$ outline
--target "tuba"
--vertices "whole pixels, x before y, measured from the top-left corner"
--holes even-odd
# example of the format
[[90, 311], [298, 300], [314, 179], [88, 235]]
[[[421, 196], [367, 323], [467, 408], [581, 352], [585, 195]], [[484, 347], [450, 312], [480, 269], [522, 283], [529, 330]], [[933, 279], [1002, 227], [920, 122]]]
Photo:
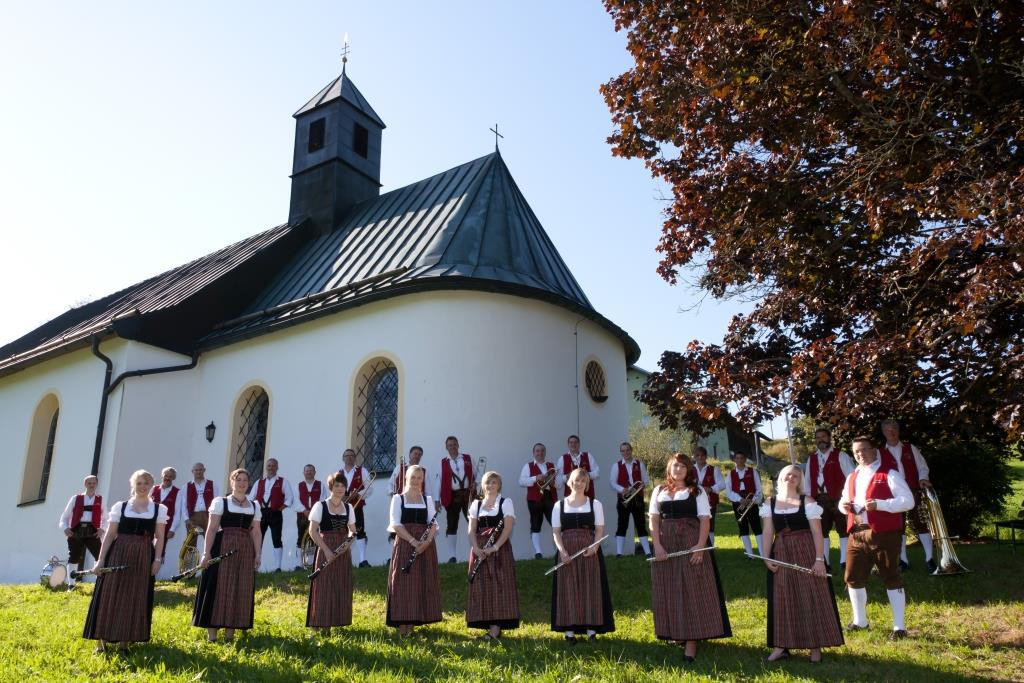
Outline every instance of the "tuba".
[[484, 491], [482, 478], [487, 471], [487, 458], [482, 456], [477, 459], [476, 468], [474, 472], [474, 480], [472, 483], [473, 490], [471, 495], [473, 499], [478, 499], [482, 500], [484, 497]]
[[937, 494], [933, 487], [926, 487], [921, 501], [926, 505], [928, 516], [928, 525], [936, 546], [936, 551], [940, 559], [937, 562], [937, 569], [933, 572], [932, 576], [954, 575], [969, 572], [958, 559], [952, 541], [956, 538], [949, 535]]

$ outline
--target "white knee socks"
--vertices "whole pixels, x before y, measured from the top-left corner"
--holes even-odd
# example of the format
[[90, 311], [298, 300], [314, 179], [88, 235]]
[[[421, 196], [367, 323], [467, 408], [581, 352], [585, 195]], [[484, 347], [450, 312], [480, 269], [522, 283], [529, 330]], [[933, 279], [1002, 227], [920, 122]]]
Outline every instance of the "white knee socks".
[[907, 541], [905, 533], [902, 537], [901, 547], [900, 554], [900, 559], [905, 563], [909, 564], [907, 552]]
[[826, 534], [823, 539], [823, 556], [825, 557], [826, 563], [830, 565], [830, 539]]
[[887, 594], [893, 616], [893, 630], [905, 630], [905, 595], [904, 591], [901, 587], [900, 589], [891, 589], [887, 590]]
[[624, 536], [615, 536], [616, 554], [618, 555], [622, 555], [625, 538]]
[[846, 563], [847, 543], [847, 538], [843, 537], [844, 538], [840, 538], [840, 563]]
[[714, 545], [714, 541], [715, 537], [713, 532], [711, 533], [709, 533], [709, 540], [711, 545]]
[[540, 542], [541, 533], [531, 533], [531, 539], [533, 546], [535, 554], [542, 554]]
[[745, 549], [747, 553], [753, 553], [751, 543], [749, 536], [745, 536], [741, 536], [741, 540]]
[[281, 569], [282, 565], [283, 553], [283, 548], [274, 548], [273, 551], [274, 565], [275, 563], [274, 569], [277, 570]]
[[921, 533], [918, 537], [921, 544], [924, 550], [925, 558], [926, 562], [931, 560], [933, 557], [933, 545], [932, 538], [930, 533]]
[[758, 550], [760, 553], [760, 551], [763, 546], [763, 535], [761, 534], [757, 534], [755, 538], [756, 538]]
[[645, 555], [650, 555], [651, 551], [649, 542], [648, 537], [644, 536], [640, 538], [640, 543]]
[[367, 539], [357, 539], [356, 544], [358, 555], [358, 559], [360, 564], [365, 560], [367, 541]]
[[457, 535], [447, 535], [446, 537], [448, 541], [450, 552], [449, 557], [457, 557]]
[[866, 614], [867, 596], [866, 588], [856, 588], [848, 587], [848, 592], [851, 603], [853, 618], [853, 624], [862, 627], [867, 627], [868, 623]]

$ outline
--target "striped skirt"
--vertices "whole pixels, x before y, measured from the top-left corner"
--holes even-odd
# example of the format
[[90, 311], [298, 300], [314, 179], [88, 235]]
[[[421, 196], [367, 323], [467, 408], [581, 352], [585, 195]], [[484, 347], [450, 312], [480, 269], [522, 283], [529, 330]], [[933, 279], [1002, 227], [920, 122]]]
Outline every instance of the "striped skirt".
[[[467, 596], [466, 621], [468, 627], [486, 629], [493, 625], [503, 629], [513, 629], [519, 627], [520, 619], [515, 562], [510, 543], [505, 542], [496, 553], [488, 557], [482, 564], [474, 580], [468, 585]], [[477, 534], [477, 542], [480, 547], [484, 546], [493, 530], [489, 529]], [[470, 572], [476, 561], [471, 552], [468, 567]]]
[[[306, 627], [330, 627], [347, 626], [352, 623], [353, 585], [350, 546], [323, 571], [311, 581], [307, 610]], [[348, 535], [347, 529], [323, 532], [324, 541], [330, 549], [338, 548]], [[314, 568], [318, 569], [326, 563], [326, 558], [318, 548]]]
[[96, 581], [82, 637], [112, 642], [144, 642], [150, 639], [154, 592], [154, 579], [152, 569], [155, 553], [151, 537], [147, 535], [133, 535], [121, 534], [113, 542], [104, 565], [109, 567], [127, 565], [127, 569], [99, 576]]
[[[436, 543], [432, 543], [417, 556], [408, 573], [402, 571], [413, 552], [412, 546], [398, 536], [394, 542], [389, 569], [386, 620], [386, 625], [396, 627], [403, 624], [418, 625], [441, 621], [441, 602]], [[419, 538], [427, 528], [425, 524], [404, 524], [407, 532], [414, 538]]]
[[[780, 568], [776, 573], [768, 572], [767, 643], [769, 647], [808, 649], [842, 645], [844, 640], [831, 580], [786, 568]], [[813, 537], [810, 530], [791, 531], [785, 530], [777, 534], [773, 543], [771, 557], [810, 568], [815, 560]]]
[[236, 549], [235, 554], [212, 566], [203, 572], [196, 598], [193, 615], [193, 625], [198, 627], [213, 628], [246, 629], [252, 628], [254, 607], [255, 559], [250, 529], [234, 528], [223, 528], [217, 532], [211, 551], [214, 557]]
[[[652, 604], [656, 637], [665, 640], [680, 641], [712, 639], [731, 636], [731, 628], [727, 613], [720, 579], [713, 551], [706, 551], [700, 564], [691, 564], [692, 556], [684, 556], [651, 563], [652, 587]], [[660, 526], [660, 543], [667, 553], [689, 549], [698, 543], [700, 522], [698, 518], [662, 519]]]
[[[578, 632], [592, 630], [598, 633], [613, 632], [615, 628], [613, 613], [603, 553], [599, 548], [597, 554], [590, 557], [580, 556], [554, 573], [552, 594], [551, 629], [557, 632], [571, 631]], [[564, 547], [570, 556], [595, 542], [594, 531], [589, 529], [568, 529], [561, 532]]]

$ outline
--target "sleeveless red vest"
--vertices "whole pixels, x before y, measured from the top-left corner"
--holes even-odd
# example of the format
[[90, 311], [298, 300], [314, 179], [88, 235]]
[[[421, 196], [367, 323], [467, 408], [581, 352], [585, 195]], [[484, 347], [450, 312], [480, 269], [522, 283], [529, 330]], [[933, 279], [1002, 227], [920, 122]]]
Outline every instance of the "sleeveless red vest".
[[896, 459], [890, 452], [887, 447], [883, 446], [879, 451], [879, 458], [880, 462], [879, 471], [889, 471], [891, 470], [898, 471], [898, 465]]
[[[275, 483], [272, 485], [270, 493], [269, 506], [271, 510], [282, 510], [284, 506], [283, 483], [283, 478], [278, 477]], [[259, 505], [264, 505], [264, 494], [266, 478], [261, 478], [258, 483], [257, 488], [256, 500]]]
[[[541, 492], [538, 485], [535, 483], [527, 488], [527, 501], [542, 501], [545, 494], [553, 501], [556, 497], [556, 489], [554, 485], [551, 485], [547, 488], [545, 493]], [[529, 471], [531, 476], [540, 476], [543, 472], [534, 459], [529, 464]], [[545, 473], [554, 469], [554, 464], [550, 462], [545, 462]]]
[[[574, 468], [572, 461], [571, 454], [567, 452], [562, 455], [563, 460], [562, 464], [563, 474], [566, 478], [570, 475]], [[580, 455], [580, 462], [579, 466], [588, 472], [588, 474], [592, 471], [590, 463], [590, 459], [589, 452], [582, 452]], [[592, 477], [586, 491], [586, 495], [590, 498], [594, 498], [594, 483]], [[564, 496], [568, 496], [571, 492], [567, 483], [564, 486]]]
[[[626, 465], [624, 461], [620, 460], [617, 464], [617, 484], [622, 487], [628, 487], [631, 483], [626, 469]], [[634, 458], [632, 465], [632, 482], [642, 481], [642, 473], [639, 461]]]
[[[451, 458], [447, 456], [442, 459], [441, 467], [440, 500], [443, 507], [449, 507], [452, 497], [452, 480], [454, 473], [450, 464]], [[468, 454], [461, 454], [465, 475], [463, 479], [463, 488], [471, 488], [475, 480], [471, 456]]]
[[[830, 498], [838, 500], [841, 496], [844, 483], [844, 476], [841, 468], [838, 449], [834, 449], [828, 454], [824, 467], [824, 488], [826, 495]], [[817, 452], [810, 455], [809, 475], [811, 496], [815, 497], [819, 495], [819, 489], [817, 484], [819, 471]]]
[[171, 529], [176, 511], [176, 502], [178, 493], [180, 489], [173, 486], [163, 502], [160, 500], [161, 492], [161, 485], [157, 484], [151, 490], [151, 498], [156, 505], [164, 504], [167, 510], [166, 528], [169, 530]]
[[[706, 487], [712, 487], [715, 485], [714, 466], [707, 465], [701, 482], [701, 486]], [[714, 508], [719, 502], [719, 494], [715, 492], [708, 493], [710, 507]]]
[[[901, 446], [900, 463], [902, 464], [905, 480], [911, 490], [916, 490], [920, 489], [920, 478], [919, 473], [911, 444], [908, 442], [903, 442]], [[888, 444], [882, 449], [891, 456], [893, 463], [895, 463], [895, 457], [889, 450]]]
[[[71, 517], [70, 528], [77, 527], [81, 522], [84, 510], [84, 494], [78, 494], [75, 499]], [[102, 496], [95, 494], [93, 503], [90, 507], [92, 518], [91, 524], [97, 529], [100, 527], [100, 523], [102, 512]]]
[[320, 501], [321, 497], [321, 484], [320, 480], [314, 480], [311, 490], [307, 488], [307, 484], [304, 478], [298, 485], [298, 493], [300, 501], [304, 508], [307, 512], [311, 509], [313, 505]]
[[[356, 465], [353, 469], [351, 479], [348, 483], [346, 494], [362, 488], [363, 481], [362, 474], [363, 469], [362, 466]], [[361, 495], [357, 502], [352, 504], [354, 510], [364, 507], [365, 503]]]
[[[194, 514], [196, 505], [198, 498], [198, 494], [194, 480], [187, 483], [186, 488], [186, 512], [190, 516]], [[206, 511], [208, 512], [213, 499], [213, 486], [210, 480], [204, 480], [203, 498]]]
[[[872, 532], [879, 532], [902, 531], [904, 525], [902, 513], [892, 513], [880, 510], [867, 512], [868, 524]], [[885, 500], [894, 497], [888, 484], [888, 470], [884, 470], [880, 467], [871, 478], [865, 493], [865, 499]], [[847, 479], [847, 498], [852, 504], [855, 494], [855, 483], [858, 472], [854, 471]], [[847, 515], [848, 532], [852, 531], [855, 525], [854, 514], [851, 510]]]
[[[748, 467], [745, 470], [743, 477], [744, 488], [743, 495], [756, 494], [756, 489], [753, 469]], [[732, 489], [733, 492], [739, 494], [739, 489], [740, 479], [736, 469], [733, 469], [730, 474]]]

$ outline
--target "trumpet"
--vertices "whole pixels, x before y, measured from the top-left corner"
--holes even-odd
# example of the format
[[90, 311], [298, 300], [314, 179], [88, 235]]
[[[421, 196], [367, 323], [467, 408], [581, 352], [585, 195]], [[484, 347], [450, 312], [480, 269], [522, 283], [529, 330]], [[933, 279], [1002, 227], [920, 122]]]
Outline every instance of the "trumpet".
[[557, 473], [557, 468], [551, 468], [537, 478], [536, 483], [540, 492], [545, 494], [549, 488], [553, 488]]
[[944, 518], [937, 494], [932, 487], [925, 487], [922, 503], [926, 505], [928, 516], [928, 525], [934, 540], [938, 545], [937, 549], [941, 558], [937, 564], [937, 569], [931, 574], [935, 576], [955, 575], [971, 571], [964, 567], [958, 558], [952, 543], [956, 537], [950, 537]]
[[622, 501], [624, 505], [628, 505], [632, 499], [642, 492], [645, 487], [643, 481], [636, 481], [622, 493]]
[[346, 494], [343, 500], [344, 504], [354, 504], [358, 503], [363, 494], [373, 483], [377, 475], [374, 471], [370, 476], [369, 480], [362, 486], [358, 489], [355, 489]]

